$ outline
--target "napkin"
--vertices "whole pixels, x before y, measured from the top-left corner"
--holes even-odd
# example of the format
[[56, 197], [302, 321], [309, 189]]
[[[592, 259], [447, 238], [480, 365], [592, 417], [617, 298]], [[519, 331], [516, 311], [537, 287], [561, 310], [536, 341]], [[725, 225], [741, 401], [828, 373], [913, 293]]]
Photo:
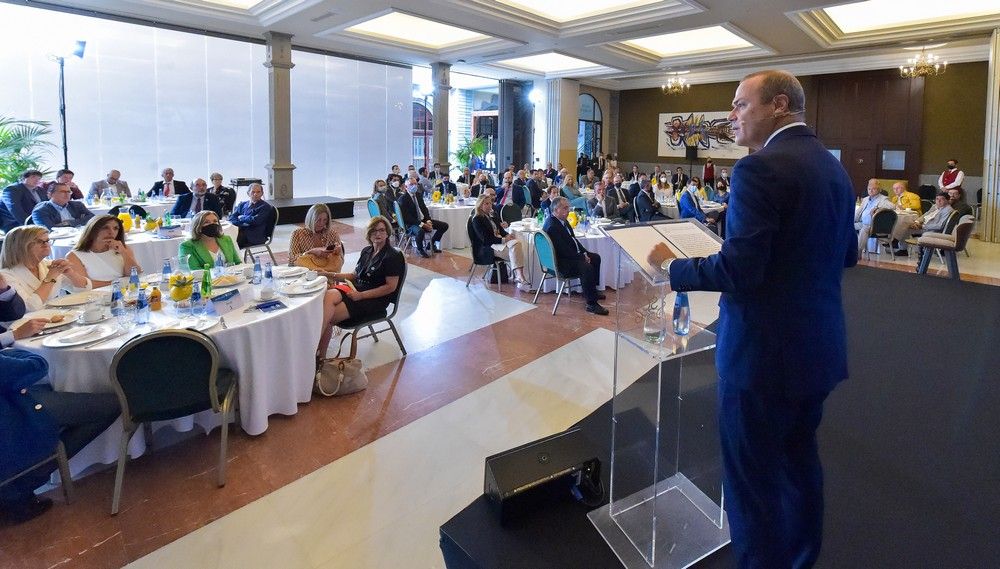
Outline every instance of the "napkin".
[[73, 343], [99, 332], [103, 332], [103, 328], [99, 327], [86, 327], [60, 337], [58, 341], [61, 343]]

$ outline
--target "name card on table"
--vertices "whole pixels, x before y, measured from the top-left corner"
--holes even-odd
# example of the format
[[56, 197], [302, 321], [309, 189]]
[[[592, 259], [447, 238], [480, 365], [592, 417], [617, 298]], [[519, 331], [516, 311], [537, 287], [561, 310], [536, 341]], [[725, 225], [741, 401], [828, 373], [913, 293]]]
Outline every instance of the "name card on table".
[[241, 308], [245, 305], [245, 301], [241, 295], [238, 289], [234, 289], [212, 297], [210, 301], [211, 308], [216, 314], [220, 316]]

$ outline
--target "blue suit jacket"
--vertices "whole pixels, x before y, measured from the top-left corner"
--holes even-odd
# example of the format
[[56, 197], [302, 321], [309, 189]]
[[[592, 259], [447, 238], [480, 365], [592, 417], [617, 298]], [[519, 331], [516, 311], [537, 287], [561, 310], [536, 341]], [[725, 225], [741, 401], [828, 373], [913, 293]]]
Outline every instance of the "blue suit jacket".
[[17, 222], [18, 226], [23, 224], [25, 220], [32, 212], [37, 203], [45, 201], [48, 199], [46, 194], [41, 185], [37, 186], [34, 190], [39, 199], [37, 202], [31, 197], [29, 189], [22, 183], [17, 183], [5, 187], [2, 192], [2, 200], [8, 211], [14, 218]]
[[639, 222], [645, 222], [664, 217], [659, 211], [659, 205], [647, 192], [639, 191], [638, 195], [634, 199], [636, 214]]
[[0, 201], [0, 228], [5, 232], [20, 225], [24, 220], [16, 220], [7, 208], [6, 204]]
[[564, 224], [552, 214], [546, 220], [543, 226], [543, 230], [547, 233], [553, 243], [554, 255], [559, 262], [570, 261], [583, 260], [586, 250], [581, 243], [579, 252], [576, 246], [578, 242], [575, 237], [571, 237]]
[[31, 211], [32, 220], [34, 224], [43, 226], [51, 229], [62, 224], [68, 226], [76, 227], [85, 225], [94, 215], [86, 206], [83, 202], [72, 200], [67, 203], [67, 209], [74, 220], [65, 222], [62, 219], [58, 210], [48, 201], [41, 202]]
[[705, 223], [706, 219], [704, 213], [698, 207], [690, 191], [684, 190], [681, 194], [680, 198], [678, 201], [679, 214], [682, 219], [691, 218], [697, 219], [700, 222]]
[[677, 260], [670, 265], [671, 287], [677, 291], [705, 290], [722, 292], [717, 344], [717, 366], [722, 386], [782, 392], [792, 396], [825, 393], [848, 376], [845, 325], [841, 296], [842, 269], [857, 264], [857, 240], [853, 228], [854, 193], [847, 173], [807, 126], [796, 126], [781, 132], [764, 148], [738, 161], [732, 171], [732, 188], [727, 217], [727, 238], [720, 253], [709, 257]]
[[229, 218], [229, 221], [239, 228], [237, 240], [239, 245], [244, 248], [248, 245], [259, 245], [265, 243], [267, 239], [267, 232], [269, 224], [272, 220], [275, 213], [274, 207], [262, 200], [256, 204], [246, 201], [239, 203]]
[[0, 479], [5, 479], [36, 463], [54, 452], [60, 428], [46, 412], [33, 408], [36, 403], [30, 393], [21, 393], [22, 389], [27, 388], [46, 376], [48, 365], [43, 357], [18, 349], [0, 349], [0, 458]]
[[[187, 215], [192, 206], [194, 198], [194, 194], [190, 192], [178, 196], [176, 201], [171, 211], [171, 215], [176, 217], [178, 216], [183, 217]], [[222, 203], [218, 196], [207, 192], [204, 197], [203, 209], [213, 211], [222, 219]]]

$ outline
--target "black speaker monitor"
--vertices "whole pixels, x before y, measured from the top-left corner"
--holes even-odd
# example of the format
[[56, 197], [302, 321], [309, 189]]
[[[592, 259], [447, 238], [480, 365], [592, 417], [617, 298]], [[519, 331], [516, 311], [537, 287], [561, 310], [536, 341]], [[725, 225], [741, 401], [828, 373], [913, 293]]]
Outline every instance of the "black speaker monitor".
[[691, 161], [696, 161], [698, 158], [698, 148], [695, 144], [695, 146], [685, 146], [686, 154], [686, 160], [690, 162]]

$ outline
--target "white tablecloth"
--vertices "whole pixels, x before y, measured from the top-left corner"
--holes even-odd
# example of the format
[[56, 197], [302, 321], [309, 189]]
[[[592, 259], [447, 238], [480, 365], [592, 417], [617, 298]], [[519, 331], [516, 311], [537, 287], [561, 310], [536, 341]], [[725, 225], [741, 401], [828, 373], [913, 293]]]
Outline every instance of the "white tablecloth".
[[[267, 429], [269, 416], [275, 414], [296, 415], [298, 404], [310, 402], [315, 368], [314, 354], [319, 339], [322, 314], [322, 292], [307, 296], [280, 297], [289, 309], [268, 313], [235, 311], [225, 315], [227, 330], [218, 325], [205, 332], [218, 344], [222, 366], [236, 371], [239, 376], [239, 412], [241, 427], [248, 434], [259, 435]], [[109, 377], [110, 365], [116, 351], [131, 334], [92, 347], [48, 348], [41, 345], [42, 338], [16, 342], [15, 346], [44, 356], [49, 364], [48, 380], [56, 391], [83, 392], [113, 392]], [[69, 461], [74, 476], [94, 464], [111, 464], [116, 462], [122, 426], [119, 420]], [[220, 424], [220, 417], [211, 410], [173, 421], [156, 423], [154, 429], [169, 426], [180, 432], [190, 431], [197, 424], [207, 431]], [[133, 458], [145, 452], [144, 434], [140, 428], [131, 441], [130, 453]], [[174, 317], [170, 301], [165, 299], [164, 310], [150, 314], [153, 323]], [[247, 299], [251, 299], [252, 287], [244, 285], [240, 294]]]
[[[590, 252], [597, 253], [601, 258], [601, 269], [598, 281], [598, 289], [609, 287], [617, 289], [618, 261], [620, 250], [611, 238], [594, 230], [586, 235], [577, 237], [583, 247]], [[524, 249], [527, 273], [532, 282], [532, 289], [538, 288], [543, 276], [533, 242], [533, 236], [537, 229], [537, 223], [530, 229], [526, 230], [519, 222], [510, 226], [509, 230], [521, 242]], [[555, 279], [548, 279], [543, 287], [542, 292], [554, 292], [556, 288]], [[621, 285], [627, 285], [634, 279], [634, 272], [622, 276]]]
[[[128, 234], [126, 241], [133, 250], [137, 261], [145, 272], [158, 272], [163, 264], [163, 259], [178, 256], [179, 245], [191, 235], [186, 228], [183, 236], [170, 239], [161, 239], [157, 237], [155, 232], [133, 231]], [[78, 241], [79, 231], [75, 231], [75, 236], [55, 239], [52, 245], [52, 259], [58, 259], [65, 258]], [[230, 236], [235, 245], [238, 228], [224, 221], [222, 225], [224, 234]]]
[[468, 220], [474, 209], [475, 205], [460, 205], [450, 206], [434, 204], [428, 204], [428, 211], [432, 219], [443, 221], [449, 224], [449, 228], [442, 238], [441, 249], [457, 249], [469, 247], [471, 243], [468, 236], [467, 227]]
[[[170, 202], [156, 201], [149, 201], [141, 203], [132, 201], [128, 201], [120, 206], [120, 210], [127, 211], [130, 205], [137, 205], [143, 208], [149, 216], [158, 218], [163, 216], [167, 212], [171, 211], [175, 200]], [[108, 213], [111, 208], [110, 206], [100, 206], [94, 205], [87, 208], [96, 215], [103, 215]]]

